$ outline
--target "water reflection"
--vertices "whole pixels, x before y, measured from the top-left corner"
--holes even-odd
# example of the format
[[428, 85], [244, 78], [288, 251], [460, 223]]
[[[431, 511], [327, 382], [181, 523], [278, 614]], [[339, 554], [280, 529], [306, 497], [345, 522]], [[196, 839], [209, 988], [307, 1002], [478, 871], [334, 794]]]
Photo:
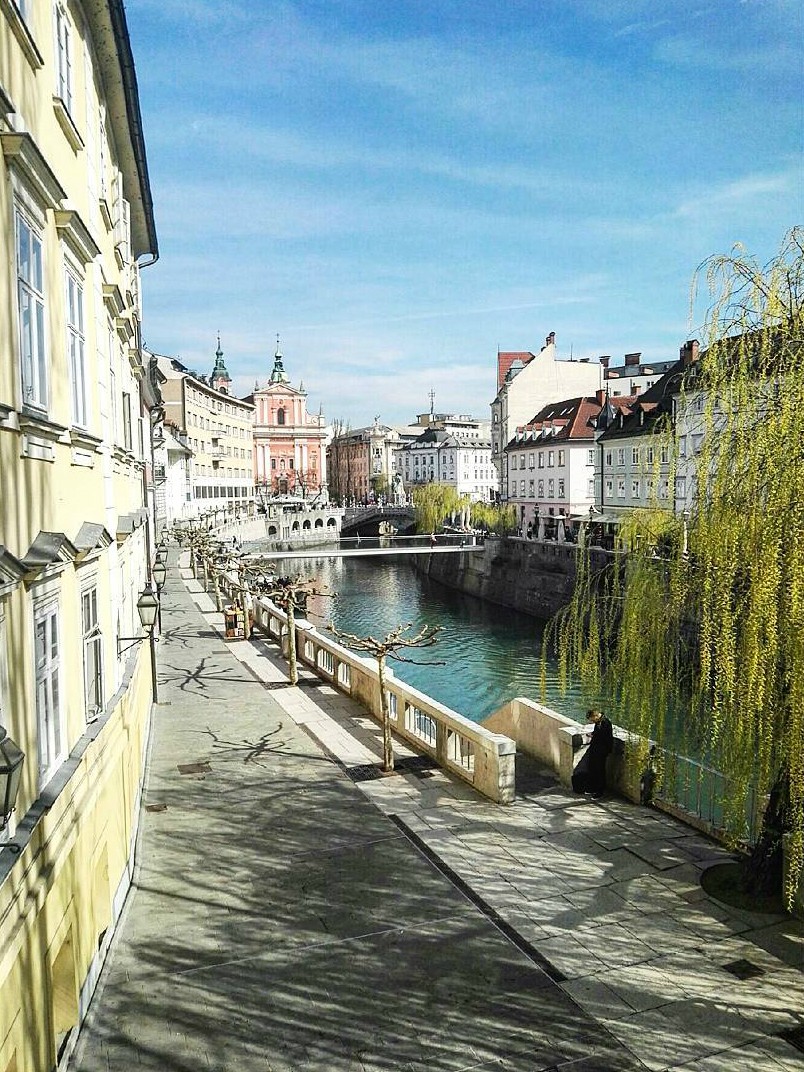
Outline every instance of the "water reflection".
[[[540, 699], [540, 652], [543, 624], [532, 618], [443, 587], [416, 572], [407, 558], [390, 556], [386, 559], [311, 559], [292, 562], [292, 572], [317, 577], [335, 598], [310, 598], [307, 617], [322, 630], [332, 621], [338, 629], [360, 635], [382, 636], [400, 624], [411, 623], [415, 631], [425, 624], [440, 624], [443, 628], [438, 644], [421, 656], [445, 661], [442, 666], [389, 663], [398, 677], [469, 718], [479, 722], [514, 696]], [[547, 667], [547, 704], [567, 715], [581, 715], [584, 705], [577, 691], [563, 696], [558, 689], [556, 665]]]

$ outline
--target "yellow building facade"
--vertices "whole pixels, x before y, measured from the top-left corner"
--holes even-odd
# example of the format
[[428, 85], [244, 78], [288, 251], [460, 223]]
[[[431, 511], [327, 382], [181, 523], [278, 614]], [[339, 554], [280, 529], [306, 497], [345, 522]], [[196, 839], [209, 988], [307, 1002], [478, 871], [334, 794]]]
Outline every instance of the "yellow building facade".
[[91, 995], [130, 882], [152, 698], [150, 645], [118, 639], [142, 636], [136, 602], [150, 575], [151, 432], [148, 407], [155, 401], [140, 347], [139, 268], [156, 259], [157, 245], [133, 63], [122, 0], [0, 0], [0, 728], [25, 754], [14, 812], [0, 817], [0, 1072], [37, 1072], [65, 1066]]

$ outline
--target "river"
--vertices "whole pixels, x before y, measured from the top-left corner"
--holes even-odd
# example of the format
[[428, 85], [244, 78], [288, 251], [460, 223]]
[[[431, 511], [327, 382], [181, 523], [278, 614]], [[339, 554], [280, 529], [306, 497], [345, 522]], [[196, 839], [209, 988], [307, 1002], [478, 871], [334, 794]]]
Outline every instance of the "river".
[[[388, 661], [396, 676], [468, 718], [478, 722], [518, 695], [540, 700], [540, 652], [543, 624], [527, 616], [444, 587], [417, 572], [403, 556], [383, 558], [312, 559], [293, 563], [293, 572], [315, 577], [333, 596], [310, 598], [307, 618], [324, 631], [331, 621], [338, 630], [362, 636], [382, 636], [401, 624], [412, 623], [414, 633], [426, 624], [443, 626], [436, 646], [410, 655], [415, 658], [440, 661], [441, 665], [417, 665]], [[564, 695], [559, 691], [556, 665], [550, 662], [546, 671], [547, 704], [571, 717], [580, 715], [585, 707], [577, 690]]]

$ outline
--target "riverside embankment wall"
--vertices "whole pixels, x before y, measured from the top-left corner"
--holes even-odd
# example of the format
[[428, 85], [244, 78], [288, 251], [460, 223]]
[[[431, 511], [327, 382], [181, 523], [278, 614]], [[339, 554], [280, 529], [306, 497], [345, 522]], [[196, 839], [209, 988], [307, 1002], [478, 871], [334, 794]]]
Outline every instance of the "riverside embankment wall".
[[[486, 540], [482, 554], [474, 551], [459, 555], [442, 555], [424, 556], [414, 560], [416, 568], [442, 584], [492, 602], [548, 620], [571, 600], [575, 583], [577, 549], [574, 544], [528, 540], [515, 537], [503, 538], [493, 537]], [[606, 553], [592, 548], [592, 567], [604, 565]]]

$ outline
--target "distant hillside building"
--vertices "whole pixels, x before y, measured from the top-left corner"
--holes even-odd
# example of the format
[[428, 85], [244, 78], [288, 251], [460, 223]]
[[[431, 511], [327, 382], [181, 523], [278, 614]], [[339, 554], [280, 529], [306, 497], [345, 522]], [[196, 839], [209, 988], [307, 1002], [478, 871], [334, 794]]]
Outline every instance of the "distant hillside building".
[[326, 495], [327, 480], [326, 451], [327, 434], [323, 414], [311, 415], [307, 413], [307, 395], [302, 382], [297, 389], [292, 386], [283, 363], [278, 337], [273, 369], [267, 383], [261, 387], [257, 384], [245, 401], [254, 407], [255, 418], [253, 431], [254, 451], [254, 475], [256, 486], [263, 495], [295, 495], [306, 498]]

